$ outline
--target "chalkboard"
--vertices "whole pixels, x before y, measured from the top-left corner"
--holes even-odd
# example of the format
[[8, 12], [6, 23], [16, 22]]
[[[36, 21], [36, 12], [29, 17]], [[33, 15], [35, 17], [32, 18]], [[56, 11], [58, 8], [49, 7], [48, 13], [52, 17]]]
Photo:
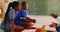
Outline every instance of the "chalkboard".
[[30, 15], [50, 15], [52, 13], [58, 13], [56, 14], [60, 15], [60, 0], [17, 0], [21, 3], [23, 1], [25, 1], [29, 3], [29, 7], [28, 11]]

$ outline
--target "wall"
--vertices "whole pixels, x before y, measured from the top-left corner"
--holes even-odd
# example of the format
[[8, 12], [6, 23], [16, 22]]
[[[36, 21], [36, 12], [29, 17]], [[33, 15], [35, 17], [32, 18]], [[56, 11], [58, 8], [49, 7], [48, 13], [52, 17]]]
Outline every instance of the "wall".
[[20, 2], [25, 1], [29, 3], [29, 9], [28, 10], [29, 14], [34, 15], [50, 15], [52, 13], [58, 13], [56, 14], [60, 15], [60, 0], [17, 0]]

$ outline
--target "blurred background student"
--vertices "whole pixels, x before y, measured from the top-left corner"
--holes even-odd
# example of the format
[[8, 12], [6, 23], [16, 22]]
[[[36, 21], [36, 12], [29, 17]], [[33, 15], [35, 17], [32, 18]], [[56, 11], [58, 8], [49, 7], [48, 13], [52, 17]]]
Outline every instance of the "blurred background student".
[[58, 14], [54, 13], [52, 13], [51, 16], [55, 19], [56, 19], [58, 23], [56, 23], [56, 28], [57, 32], [60, 32], [60, 17], [59, 19]]
[[18, 11], [19, 11], [21, 7], [20, 8], [20, 3], [16, 1], [9, 3], [5, 16], [3, 21], [2, 22], [2, 27], [4, 30], [4, 32], [11, 32], [11, 25], [14, 21], [15, 15], [17, 10]]
[[16, 15], [14, 23], [15, 25], [22, 26], [25, 28], [32, 26], [32, 23], [35, 23], [35, 19], [32, 19], [28, 17], [28, 12], [27, 11], [28, 7], [28, 3], [24, 1], [21, 3], [22, 8], [21, 9]]

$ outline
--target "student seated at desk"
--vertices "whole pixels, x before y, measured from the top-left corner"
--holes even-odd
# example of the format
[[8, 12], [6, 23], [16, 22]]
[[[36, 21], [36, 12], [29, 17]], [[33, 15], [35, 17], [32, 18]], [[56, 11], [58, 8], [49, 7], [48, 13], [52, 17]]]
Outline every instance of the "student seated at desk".
[[21, 10], [17, 13], [15, 18], [14, 21], [14, 25], [19, 26], [23, 26], [24, 28], [24, 29], [28, 27], [32, 26], [32, 23], [35, 23], [35, 19], [32, 19], [28, 17], [28, 12], [27, 11], [28, 7], [28, 3], [24, 1], [23, 1], [21, 5], [22, 6]]
[[[9, 32], [13, 32], [12, 27], [11, 29], [12, 24], [15, 24], [13, 23], [14, 21], [14, 20], [16, 12], [20, 10], [20, 6], [21, 6], [19, 2], [18, 1], [14, 1], [14, 2], [9, 3], [5, 16], [3, 21], [1, 25], [2, 25], [2, 29], [4, 29], [4, 32]], [[12, 31], [11, 31], [11, 30], [12, 30]]]

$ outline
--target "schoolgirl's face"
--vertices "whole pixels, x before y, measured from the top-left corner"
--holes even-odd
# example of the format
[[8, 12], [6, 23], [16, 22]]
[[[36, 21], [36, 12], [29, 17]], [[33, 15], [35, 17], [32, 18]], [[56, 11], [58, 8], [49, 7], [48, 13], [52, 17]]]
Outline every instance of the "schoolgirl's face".
[[21, 9], [21, 5], [19, 3], [18, 6], [16, 8], [17, 12], [18, 11]]

